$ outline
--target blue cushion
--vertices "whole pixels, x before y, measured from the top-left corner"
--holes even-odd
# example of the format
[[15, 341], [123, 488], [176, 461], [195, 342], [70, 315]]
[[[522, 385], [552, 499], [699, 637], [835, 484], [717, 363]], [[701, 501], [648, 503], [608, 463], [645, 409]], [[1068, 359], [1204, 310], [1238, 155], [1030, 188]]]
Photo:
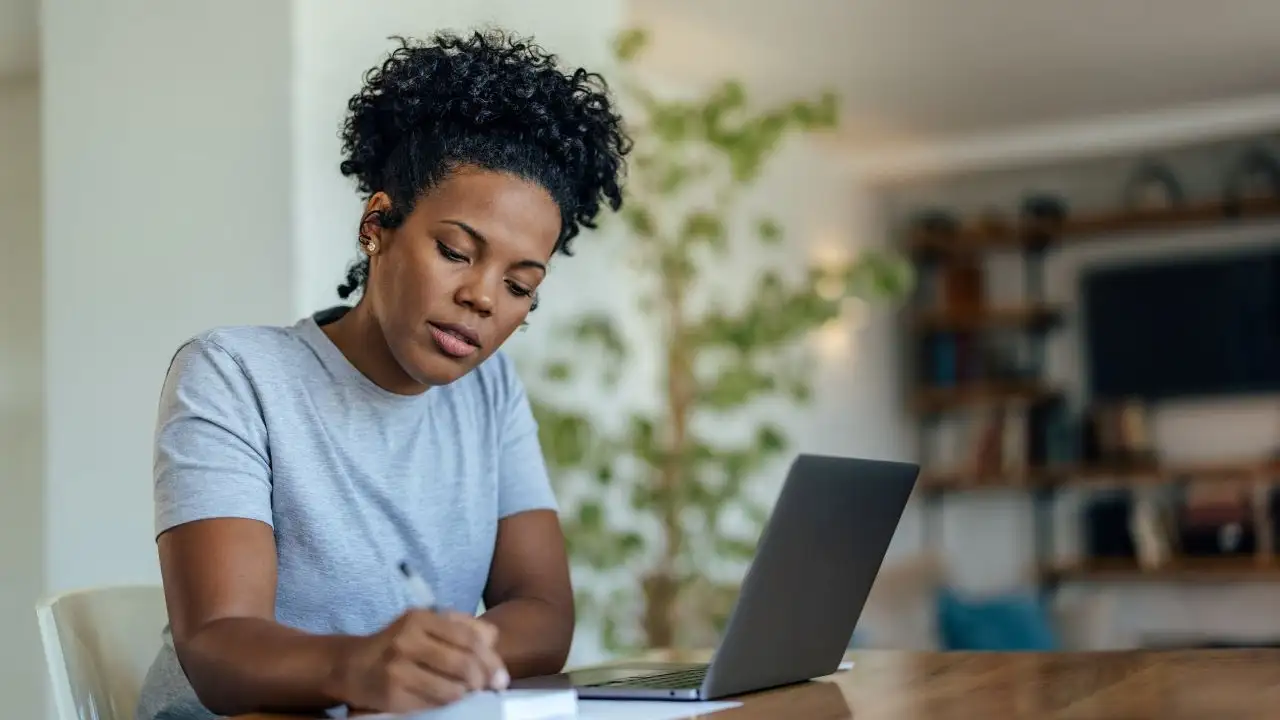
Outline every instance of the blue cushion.
[[861, 649], [867, 646], [866, 632], [856, 628], [851, 637], [846, 649]]
[[938, 612], [940, 633], [944, 648], [948, 650], [991, 651], [1055, 651], [1061, 648], [1044, 605], [1032, 594], [1012, 594], [967, 600], [948, 588], [940, 592]]

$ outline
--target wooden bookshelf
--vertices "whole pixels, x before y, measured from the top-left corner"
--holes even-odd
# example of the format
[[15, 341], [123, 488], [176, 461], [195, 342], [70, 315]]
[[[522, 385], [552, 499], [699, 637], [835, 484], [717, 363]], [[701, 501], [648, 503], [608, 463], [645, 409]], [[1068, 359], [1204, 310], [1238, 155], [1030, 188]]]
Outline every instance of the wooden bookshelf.
[[1170, 230], [1187, 229], [1235, 220], [1257, 220], [1280, 218], [1280, 199], [1265, 199], [1242, 203], [1235, 212], [1220, 201], [1204, 201], [1164, 210], [1146, 212], [1116, 211], [1089, 215], [1070, 221], [1057, 234], [1049, 227], [1030, 225], [1028, 231], [1031, 235], [1053, 233], [1062, 244], [1088, 241], [1101, 237], [1155, 230]]
[[[1246, 222], [1280, 221], [1280, 197], [1229, 204], [1219, 198], [1198, 200], [1163, 210], [1069, 211], [1062, 221], [1019, 219], [1016, 209], [1006, 214], [1006, 223], [956, 215], [959, 226], [955, 231], [921, 231], [911, 227], [901, 240], [924, 280], [912, 310], [903, 315], [904, 337], [919, 368], [905, 397], [908, 408], [916, 413], [923, 468], [918, 485], [926, 503], [941, 503], [949, 494], [1003, 490], [1027, 492], [1032, 502], [1035, 553], [1045, 583], [1129, 581], [1202, 582], [1280, 581], [1280, 559], [1270, 517], [1271, 487], [1280, 487], [1280, 459], [1255, 458], [1200, 464], [1161, 464], [1143, 467], [1072, 464], [1020, 468], [1000, 465], [1001, 460], [1028, 461], [1030, 455], [1066, 458], [1065, 407], [1049, 404], [1063, 395], [1046, 366], [1046, 344], [1067, 313], [1046, 294], [1046, 264], [1056, 249], [1100, 241], [1130, 243], [1195, 230], [1226, 228]], [[1256, 556], [1212, 558], [1178, 557], [1157, 568], [1144, 568], [1135, 560], [1056, 562], [1054, 534], [1056, 494], [1067, 489], [1174, 487], [1180, 483], [1237, 483], [1251, 495], [1259, 551]], [[986, 296], [984, 253], [1017, 253], [1022, 277], [1022, 296], [1009, 304], [976, 307]], [[1003, 367], [1019, 367], [1018, 379], [943, 383], [952, 378], [1004, 374]], [[1000, 419], [1026, 425], [1000, 437], [1000, 451], [987, 428]], [[966, 418], [963, 411], [1001, 408], [1014, 412]], [[940, 536], [926, 519], [925, 543], [935, 543]], [[946, 457], [931, 458], [928, 449], [951, 448]], [[1005, 339], [1019, 341], [1015, 351], [1005, 348]], [[997, 332], [1021, 337], [986, 337]], [[958, 467], [933, 464], [957, 461]]]
[[976, 490], [1023, 490], [1038, 487], [1052, 486], [1053, 476], [1046, 471], [1032, 468], [1003, 470], [990, 473], [984, 473], [966, 469], [927, 471], [921, 473], [918, 483], [924, 491], [934, 493], [971, 491]]
[[911, 233], [907, 240], [907, 249], [914, 254], [960, 253], [977, 253], [1004, 250], [1020, 249], [1028, 245], [1021, 230], [1015, 226], [1000, 229], [972, 228], [963, 228], [951, 233], [931, 231], [916, 231]]
[[1135, 211], [1123, 210], [1068, 217], [1064, 222], [1020, 221], [998, 229], [964, 228], [954, 233], [918, 232], [911, 234], [907, 240], [907, 248], [914, 253], [973, 253], [1030, 248], [1039, 245], [1078, 243], [1098, 238], [1158, 229], [1168, 230], [1185, 229], [1232, 221], [1280, 218], [1280, 199], [1262, 199], [1242, 203], [1235, 210], [1219, 200], [1189, 203], [1180, 207], [1154, 211]]
[[1138, 467], [1119, 467], [1085, 466], [1061, 469], [1054, 474], [1060, 484], [1080, 487], [1097, 486], [1125, 486], [1159, 485], [1181, 482], [1236, 482], [1269, 481], [1280, 476], [1280, 461], [1268, 459], [1248, 460], [1210, 463], [1206, 464], [1172, 464], [1146, 468]]
[[929, 492], [957, 492], [976, 489], [1020, 489], [1054, 487], [1092, 488], [1152, 486], [1182, 482], [1267, 482], [1280, 481], [1280, 460], [1262, 459], [1237, 460], [1206, 464], [1177, 464], [1146, 468], [1130, 468], [1076, 465], [1054, 465], [985, 472], [969, 468], [951, 468], [929, 469], [922, 471], [919, 482]]
[[974, 382], [945, 387], [922, 387], [917, 389], [912, 398], [912, 404], [919, 413], [939, 412], [961, 408], [986, 406], [1002, 404], [1038, 402], [1056, 397], [1060, 392], [1034, 381], [1007, 381], [1003, 382]]
[[912, 319], [913, 327], [920, 332], [972, 332], [997, 329], [1031, 329], [1047, 327], [1059, 321], [1063, 315], [1060, 310], [1052, 306], [1040, 304], [984, 308], [972, 311], [925, 310], [916, 313]]
[[1174, 558], [1159, 566], [1144, 568], [1134, 560], [1098, 559], [1051, 566], [1041, 569], [1042, 580], [1053, 582], [1259, 582], [1280, 581], [1280, 558], [1262, 555], [1251, 556], [1195, 557]]

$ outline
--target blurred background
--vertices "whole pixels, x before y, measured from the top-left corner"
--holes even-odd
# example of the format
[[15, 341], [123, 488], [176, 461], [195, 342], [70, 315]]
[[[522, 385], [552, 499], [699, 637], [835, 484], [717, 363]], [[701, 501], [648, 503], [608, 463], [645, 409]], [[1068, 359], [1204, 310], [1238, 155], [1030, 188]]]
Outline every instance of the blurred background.
[[1280, 565], [1275, 560], [1280, 461], [1280, 47], [1274, 41], [1280, 6], [1270, 0], [1016, 2], [1012, 0], [550, 0], [312, 1], [0, 0], [0, 693], [16, 717], [45, 714], [43, 658], [31, 607], [39, 596], [85, 586], [159, 582], [152, 532], [151, 441], [156, 400], [171, 353], [185, 338], [216, 325], [288, 322], [338, 302], [335, 290], [355, 252], [360, 199], [337, 171], [343, 106], [396, 36], [500, 24], [607, 76], [639, 138], [627, 212], [578, 242], [575, 258], [557, 259], [529, 328], [509, 343], [534, 397], [574, 559], [581, 618], [573, 665], [654, 647], [711, 645], [791, 457], [802, 451], [919, 461], [925, 471], [850, 645], [910, 649], [1088, 649], [1280, 644]]

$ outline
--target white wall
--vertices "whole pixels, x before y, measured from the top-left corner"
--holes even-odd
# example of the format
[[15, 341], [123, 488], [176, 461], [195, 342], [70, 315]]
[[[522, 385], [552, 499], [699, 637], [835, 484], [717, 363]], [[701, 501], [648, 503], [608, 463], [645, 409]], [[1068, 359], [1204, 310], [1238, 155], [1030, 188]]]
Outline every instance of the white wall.
[[170, 357], [182, 340], [215, 324], [289, 321], [294, 313], [291, 238], [290, 14], [287, 4], [245, 0], [191, 4], [143, 0], [87, 4], [70, 0], [44, 1], [42, 32], [45, 270], [46, 583], [49, 589], [159, 579], [152, 532], [151, 447], [157, 397]]
[[42, 542], [44, 519], [42, 511], [42, 315], [43, 293], [40, 189], [38, 80], [34, 77], [0, 80], [0, 257], [5, 258], [0, 264], [0, 639], [0, 696], [14, 716], [36, 718], [42, 713], [43, 666], [32, 606], [44, 588]]

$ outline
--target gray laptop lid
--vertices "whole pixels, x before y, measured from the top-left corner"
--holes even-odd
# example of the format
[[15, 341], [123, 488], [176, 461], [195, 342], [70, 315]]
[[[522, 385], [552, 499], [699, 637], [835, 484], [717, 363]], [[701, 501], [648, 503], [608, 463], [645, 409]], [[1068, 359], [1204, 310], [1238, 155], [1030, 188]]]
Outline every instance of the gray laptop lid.
[[758, 545], [756, 555], [744, 579], [738, 599], [703, 686], [703, 697], [721, 697], [820, 677], [836, 671], [915, 484], [919, 469], [917, 464], [801, 454], [793, 464]]

